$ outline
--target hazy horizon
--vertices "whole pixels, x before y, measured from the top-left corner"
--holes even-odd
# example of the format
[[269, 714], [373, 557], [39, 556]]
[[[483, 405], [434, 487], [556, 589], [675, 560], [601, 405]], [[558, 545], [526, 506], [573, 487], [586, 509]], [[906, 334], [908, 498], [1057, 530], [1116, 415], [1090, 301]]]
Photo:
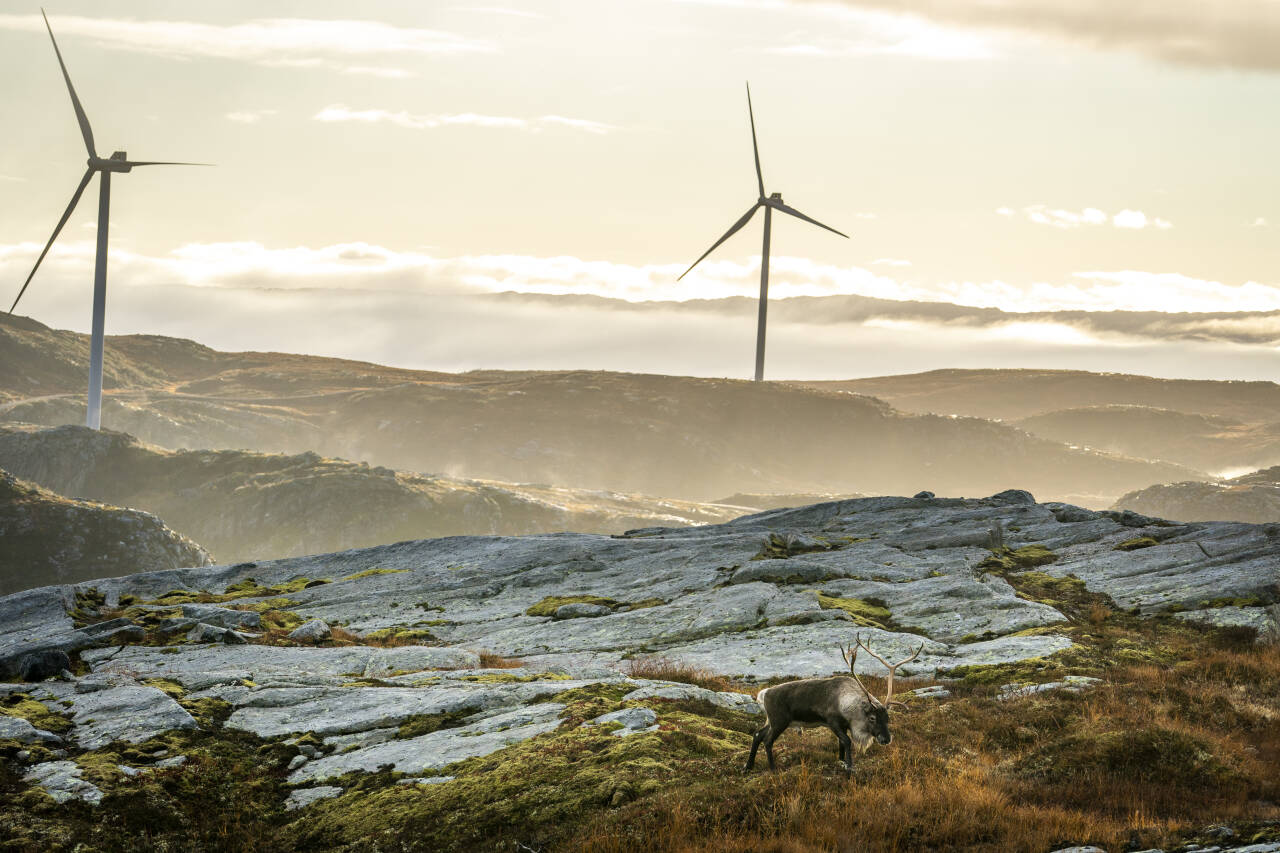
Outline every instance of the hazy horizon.
[[[1242, 0], [1212, 12], [1182, 1], [1136, 10], [1038, 0], [998, 15], [977, 1], [658, 0], [644, 3], [364, 4], [359, 21], [339, 2], [218, 5], [75, 0], [46, 10], [103, 152], [218, 163], [217, 169], [144, 169], [114, 183], [107, 332], [173, 334], [221, 348], [315, 353], [432, 369], [569, 367], [747, 377], [755, 338], [750, 312], [629, 303], [755, 297], [760, 249], [758, 219], [677, 284], [676, 278], [755, 197], [743, 81], [752, 81], [766, 187], [803, 211], [851, 235], [850, 241], [789, 221], [775, 223], [767, 378], [850, 378], [948, 367], [1049, 367], [1205, 378], [1272, 379], [1280, 345], [1279, 177], [1270, 165], [1280, 132], [1268, 109], [1280, 85], [1263, 43], [1280, 30], [1280, 17], [1264, 3]], [[0, 70], [8, 72], [3, 113], [24, 130], [0, 143], [0, 288], [11, 301], [72, 192], [85, 155], [39, 12], [10, 7], [0, 18]], [[88, 330], [95, 187], [90, 189], [17, 310], [54, 327]], [[886, 312], [832, 322], [787, 311], [786, 297], [847, 295], [972, 307], [959, 318]], [[1102, 322], [1060, 312], [1168, 312], [1167, 323]], [[489, 300], [499, 291], [606, 297], [598, 306], [532, 299]], [[1235, 318], [1191, 318], [1187, 312], [1240, 312]], [[1026, 314], [992, 321], [978, 308]]]

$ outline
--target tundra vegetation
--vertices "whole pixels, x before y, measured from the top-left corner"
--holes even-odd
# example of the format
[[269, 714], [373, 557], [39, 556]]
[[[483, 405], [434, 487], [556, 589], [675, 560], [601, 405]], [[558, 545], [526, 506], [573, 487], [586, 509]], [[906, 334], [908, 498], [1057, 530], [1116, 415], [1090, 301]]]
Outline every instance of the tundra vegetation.
[[[158, 684], [185, 704], [208, 730], [173, 732], [144, 744], [112, 744], [70, 757], [106, 794], [97, 808], [75, 801], [60, 805], [21, 781], [16, 752], [46, 747], [0, 742], [0, 850], [374, 850], [511, 849], [517, 841], [532, 849], [588, 851], [747, 851], [1054, 849], [1088, 842], [1112, 850], [1175, 845], [1198, 839], [1211, 824], [1229, 824], [1245, 841], [1280, 839], [1280, 778], [1280, 645], [1255, 642], [1249, 631], [1194, 628], [1171, 617], [1139, 618], [1112, 608], [1103, 619], [1089, 618], [1092, 594], [1070, 586], [1057, 592], [1078, 615], [1066, 629], [1078, 645], [1044, 660], [946, 673], [946, 680], [899, 678], [898, 695], [908, 706], [893, 715], [894, 745], [872, 748], [855, 763], [849, 781], [835, 761], [828, 732], [791, 731], [778, 740], [779, 771], [743, 775], [740, 768], [760, 718], [698, 701], [651, 699], [622, 703], [627, 686], [598, 684], [548, 697], [565, 705], [562, 724], [551, 732], [442, 770], [453, 780], [435, 785], [402, 785], [387, 770], [342, 780], [346, 793], [298, 812], [284, 809], [286, 767], [308, 739], [261, 738], [221, 726], [229, 707], [214, 700], [186, 701], [178, 684]], [[750, 692], [756, 689], [674, 661], [646, 657], [630, 663], [634, 675]], [[659, 729], [619, 739], [608, 728], [579, 725], [628, 704], [657, 709]], [[1087, 692], [1052, 691], [1002, 700], [1001, 685], [1051, 681], [1069, 673], [1103, 679]], [[0, 702], [0, 711], [56, 732], [68, 726], [44, 705], [15, 692]], [[190, 756], [186, 765], [127, 778], [116, 767], [155, 753]], [[457, 719], [444, 716], [411, 720], [402, 737], [458, 725]], [[944, 701], [914, 697], [909, 688], [944, 682], [953, 695]], [[863, 676], [872, 692], [884, 692], [882, 679]]]
[[[880, 498], [788, 510], [712, 528], [645, 531], [626, 537], [584, 536], [407, 542], [363, 552], [106, 580], [98, 587], [52, 588], [3, 601], [19, 619], [39, 605], [33, 625], [68, 645], [77, 682], [0, 685], [0, 850], [465, 850], [622, 851], [1046, 850], [1091, 843], [1113, 851], [1207, 841], [1206, 828], [1226, 822], [1241, 841], [1280, 839], [1280, 647], [1233, 619], [1273, 620], [1276, 549], [1270, 528], [1215, 525], [1164, 526], [1156, 520], [1036, 503], [1024, 492], [982, 499]], [[788, 729], [776, 742], [777, 772], [741, 773], [761, 717], [743, 696], [797, 674], [827, 676], [839, 668], [831, 645], [865, 634], [896, 660], [922, 646], [918, 673], [899, 670], [891, 748], [873, 745], [846, 776], [827, 733]], [[109, 729], [100, 710], [114, 690], [164, 709], [164, 726]], [[54, 802], [73, 770], [101, 802]], [[196, 616], [248, 628], [203, 643]], [[923, 626], [924, 638], [862, 624], [858, 618]], [[1112, 547], [1141, 533], [1160, 542], [1130, 553]], [[875, 696], [889, 693], [884, 679], [863, 676]], [[289, 628], [324, 618], [329, 633]], [[983, 548], [991, 522], [1009, 534]], [[789, 553], [754, 561], [763, 543]], [[31, 629], [19, 623], [13, 648], [23, 649]], [[607, 665], [646, 680], [639, 688]]]

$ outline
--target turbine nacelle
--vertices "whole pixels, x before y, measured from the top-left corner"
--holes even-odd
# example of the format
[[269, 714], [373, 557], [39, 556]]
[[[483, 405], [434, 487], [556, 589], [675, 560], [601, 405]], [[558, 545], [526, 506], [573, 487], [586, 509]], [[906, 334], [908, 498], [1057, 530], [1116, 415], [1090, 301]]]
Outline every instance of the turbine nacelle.
[[134, 164], [128, 161], [126, 151], [116, 151], [108, 158], [90, 157], [87, 162], [90, 169], [98, 171], [126, 173], [131, 171]]
[[776, 192], [771, 194], [768, 198], [761, 198], [759, 203], [771, 206], [775, 206], [783, 202], [781, 194]]

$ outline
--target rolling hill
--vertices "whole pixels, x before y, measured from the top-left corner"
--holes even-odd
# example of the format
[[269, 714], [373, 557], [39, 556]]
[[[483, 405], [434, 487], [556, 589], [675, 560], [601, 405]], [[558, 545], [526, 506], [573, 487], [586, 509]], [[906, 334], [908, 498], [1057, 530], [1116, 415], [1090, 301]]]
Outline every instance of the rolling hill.
[[[166, 448], [238, 448], [293, 454], [306, 451], [398, 469], [460, 477], [640, 493], [702, 501], [733, 493], [911, 494], [925, 489], [941, 495], [989, 494], [1017, 484], [1047, 498], [1103, 507], [1124, 493], [1156, 483], [1204, 477], [1189, 467], [1080, 450], [984, 418], [905, 414], [874, 398], [802, 385], [584, 371], [439, 373], [288, 354], [217, 352], [190, 341], [152, 336], [121, 336], [108, 339], [104, 424]], [[0, 376], [0, 420], [50, 425], [78, 421], [87, 345], [84, 335], [50, 329], [26, 318], [0, 318], [0, 359], [13, 367]]]

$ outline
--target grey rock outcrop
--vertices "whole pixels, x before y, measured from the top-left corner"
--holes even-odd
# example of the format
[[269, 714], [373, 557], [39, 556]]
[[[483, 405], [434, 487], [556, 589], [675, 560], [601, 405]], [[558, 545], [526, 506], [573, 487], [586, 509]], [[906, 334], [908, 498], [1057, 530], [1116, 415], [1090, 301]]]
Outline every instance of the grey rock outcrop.
[[[304, 786], [388, 765], [414, 779], [434, 779], [451, 762], [491, 752], [562, 726], [560, 693], [597, 684], [617, 684], [632, 719], [662, 718], [663, 702], [700, 701], [746, 715], [760, 712], [750, 695], [624, 676], [625, 658], [663, 657], [684, 666], [751, 680], [828, 675], [846, 669], [837, 649], [861, 635], [889, 659], [921, 654], [898, 671], [903, 676], [933, 676], [955, 668], [1049, 657], [1073, 645], [1055, 626], [1065, 618], [1055, 606], [1021, 598], [1010, 583], [981, 569], [992, 529], [1001, 529], [1010, 549], [1039, 542], [1056, 558], [1035, 570], [1052, 579], [1071, 575], [1125, 607], [1151, 612], [1182, 608], [1187, 618], [1252, 620], [1265, 607], [1206, 607], [1225, 596], [1268, 604], [1280, 577], [1280, 526], [1215, 523], [1172, 524], [1133, 513], [1088, 511], [1034, 503], [1026, 493], [1012, 490], [986, 499], [867, 498], [768, 512], [712, 527], [647, 529], [613, 537], [576, 534], [422, 540], [363, 550], [237, 565], [178, 569], [33, 590], [0, 599], [0, 661], [46, 650], [76, 651], [93, 673], [75, 680], [16, 686], [73, 723], [62, 740], [86, 749], [118, 740], [140, 742], [166, 730], [195, 728], [197, 722], [176, 700], [142, 682], [165, 678], [185, 691], [184, 702], [216, 699], [230, 706], [225, 726], [267, 738], [300, 738], [289, 781]], [[116, 607], [126, 595], [145, 602], [173, 591], [216, 595], [251, 578], [260, 586], [289, 585], [287, 597], [184, 606], [168, 646], [117, 644], [127, 616], [76, 629], [70, 615], [83, 598]], [[295, 614], [302, 624], [342, 625], [350, 635], [401, 640], [405, 646], [185, 643], [187, 631], [234, 633], [262, 601]], [[528, 614], [560, 611], [576, 599], [604, 602], [572, 618]], [[518, 669], [481, 669], [482, 654], [522, 658]], [[859, 658], [858, 672], [879, 674], [880, 664]], [[1138, 536], [1146, 548], [1116, 550]], [[1066, 678], [1050, 689], [1084, 689]], [[154, 622], [156, 604], [143, 607]]]
[[657, 713], [650, 708], [634, 707], [606, 713], [582, 723], [583, 727], [603, 726], [616, 724], [620, 727], [610, 733], [615, 736], [624, 737], [641, 733], [657, 731]]
[[330, 626], [321, 619], [312, 619], [292, 631], [287, 635], [288, 639], [299, 642], [314, 643], [327, 639], [331, 636]]
[[53, 733], [37, 728], [24, 718], [0, 715], [0, 740], [9, 739], [25, 744], [41, 744], [46, 745], [62, 743], [62, 739]]
[[59, 760], [34, 765], [23, 777], [24, 781], [33, 782], [39, 785], [59, 804], [75, 799], [82, 800], [92, 805], [100, 803], [104, 795], [100, 789], [82, 778], [81, 769], [75, 762], [67, 760]]
[[73, 735], [77, 743], [84, 749], [95, 749], [113, 741], [140, 743], [167, 731], [198, 728], [195, 719], [167, 694], [155, 688], [142, 686], [123, 686], [103, 690], [60, 697], [62, 702], [68, 703], [74, 725]]

